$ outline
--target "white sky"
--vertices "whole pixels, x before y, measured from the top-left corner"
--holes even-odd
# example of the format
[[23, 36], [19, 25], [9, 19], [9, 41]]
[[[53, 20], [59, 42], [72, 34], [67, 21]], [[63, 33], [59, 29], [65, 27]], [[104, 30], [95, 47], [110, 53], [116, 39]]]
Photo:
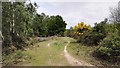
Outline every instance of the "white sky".
[[71, 28], [69, 27], [74, 26], [78, 23], [81, 22], [85, 22], [87, 24], [91, 24], [89, 25], [93, 26], [95, 22], [99, 22], [103, 20], [105, 20], [103, 19], [109, 17], [110, 12], [109, 11], [110, 7], [115, 7], [117, 4], [119, 0], [104, 0], [106, 1], [102, 0], [31, 0], [32, 2], [36, 2], [39, 6], [38, 10], [37, 11], [38, 13], [42, 13], [42, 12], [46, 14], [47, 15], [61, 15], [63, 18], [65, 22], [66, 20], [67, 26], [67, 28]]

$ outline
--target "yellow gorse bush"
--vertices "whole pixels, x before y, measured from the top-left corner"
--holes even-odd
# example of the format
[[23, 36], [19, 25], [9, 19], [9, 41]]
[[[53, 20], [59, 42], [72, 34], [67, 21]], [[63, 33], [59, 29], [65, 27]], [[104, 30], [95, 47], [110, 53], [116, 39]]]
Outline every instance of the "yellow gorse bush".
[[90, 25], [86, 25], [84, 22], [80, 22], [82, 23], [78, 23], [75, 27], [74, 25], [75, 34], [82, 35], [84, 31], [91, 30], [91, 26]]

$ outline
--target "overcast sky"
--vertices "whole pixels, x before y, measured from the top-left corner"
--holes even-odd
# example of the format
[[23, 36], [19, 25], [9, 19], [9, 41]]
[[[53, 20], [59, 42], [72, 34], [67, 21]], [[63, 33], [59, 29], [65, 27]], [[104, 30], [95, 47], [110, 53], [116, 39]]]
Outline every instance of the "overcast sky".
[[71, 28], [69, 27], [74, 26], [78, 23], [81, 22], [85, 22], [87, 24], [91, 24], [89, 25], [93, 26], [95, 22], [99, 22], [103, 20], [105, 20], [103, 19], [109, 17], [110, 12], [109, 11], [110, 7], [114, 7], [118, 5], [117, 4], [119, 0], [104, 0], [106, 1], [102, 0], [30, 0], [33, 2], [38, 2], [36, 3], [40, 6], [39, 7], [37, 10], [38, 13], [42, 13], [43, 12], [47, 15], [61, 15], [66, 23], [67, 23], [67, 28]]

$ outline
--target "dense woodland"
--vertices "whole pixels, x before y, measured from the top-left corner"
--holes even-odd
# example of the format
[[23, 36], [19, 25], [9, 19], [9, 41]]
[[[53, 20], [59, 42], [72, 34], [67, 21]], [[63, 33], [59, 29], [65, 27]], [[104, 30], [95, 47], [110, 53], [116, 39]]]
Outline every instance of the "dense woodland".
[[95, 25], [96, 26], [92, 27], [89, 25], [87, 25], [83, 22], [79, 23], [75, 26], [70, 28], [71, 29], [66, 29], [66, 25], [67, 25], [63, 19], [60, 15], [55, 16], [51, 16], [47, 15], [44, 13], [38, 14], [36, 11], [37, 7], [38, 9], [37, 3], [29, 3], [23, 2], [25, 3], [19, 2], [3, 2], [2, 5], [2, 22], [3, 48], [3, 55], [7, 55], [10, 54], [16, 50], [23, 49], [25, 49], [23, 48], [29, 45], [26, 42], [27, 39], [28, 41], [30, 37], [47, 37], [56, 35], [57, 36], [64, 36], [71, 37], [77, 39], [77, 42], [80, 43], [84, 44], [88, 46], [100, 46], [94, 51], [93, 56], [95, 57], [106, 60], [110, 62], [114, 62], [118, 64], [119, 64], [120, 60], [120, 4], [118, 4], [118, 7], [112, 8], [110, 10], [111, 16], [110, 14], [110, 19], [109, 21], [106, 17], [105, 20], [100, 22], [101, 23], [95, 23]]

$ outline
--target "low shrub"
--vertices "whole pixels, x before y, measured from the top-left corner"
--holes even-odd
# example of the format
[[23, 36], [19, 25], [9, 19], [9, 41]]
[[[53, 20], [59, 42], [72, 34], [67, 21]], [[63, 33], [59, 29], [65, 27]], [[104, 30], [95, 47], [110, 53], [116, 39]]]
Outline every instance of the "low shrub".
[[120, 62], [120, 36], [116, 35], [118, 34], [113, 34], [111, 35], [110, 35], [105, 38], [101, 41], [99, 45], [101, 47], [96, 51], [98, 52], [96, 52], [99, 57], [103, 59], [107, 60], [111, 62], [115, 61], [116, 62]]
[[79, 35], [77, 41], [81, 43], [84, 43], [90, 45], [99, 45], [97, 44], [107, 36], [107, 32], [110, 30], [105, 28], [108, 28], [109, 25], [105, 23], [100, 22], [102, 23], [97, 24], [90, 30], [84, 31], [83, 34]]
[[90, 45], [98, 45], [99, 42], [104, 38], [105, 38], [105, 35], [101, 33], [96, 32], [92, 32], [87, 36], [85, 37], [83, 42]]
[[16, 51], [8, 55], [5, 55], [5, 53], [2, 57], [3, 62], [3, 66], [10, 65], [15, 64], [13, 63], [21, 62], [17, 60], [20, 59], [24, 56], [22, 55], [24, 55], [21, 50], [16, 50]]

